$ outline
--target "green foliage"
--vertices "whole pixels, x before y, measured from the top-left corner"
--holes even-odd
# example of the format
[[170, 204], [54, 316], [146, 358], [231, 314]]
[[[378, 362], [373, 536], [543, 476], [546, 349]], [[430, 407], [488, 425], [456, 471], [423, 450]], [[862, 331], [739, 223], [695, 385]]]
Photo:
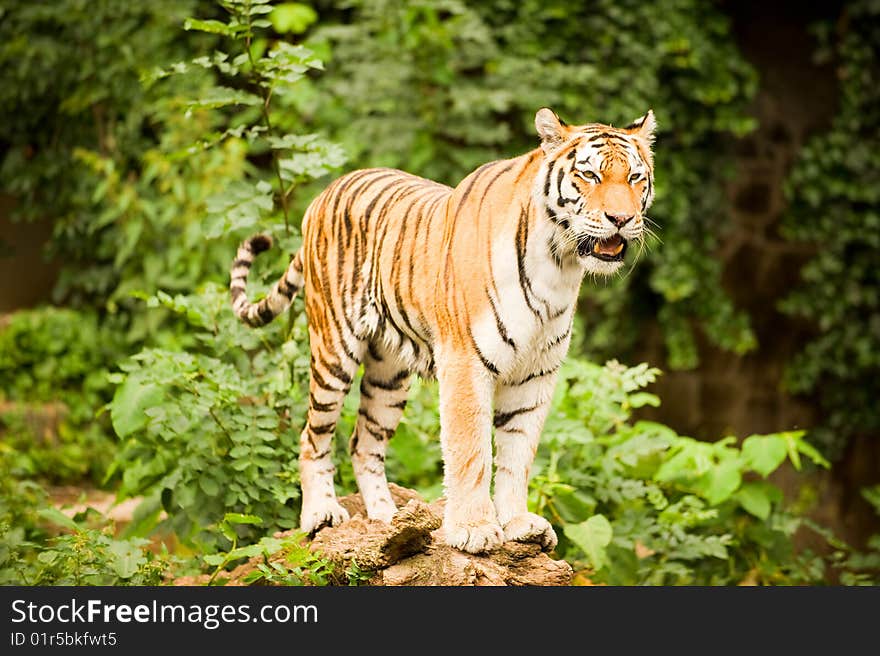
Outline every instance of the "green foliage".
[[230, 311], [227, 290], [211, 284], [192, 296], [170, 297], [162, 293], [150, 304], [161, 305], [187, 317], [195, 344], [189, 351], [152, 348], [143, 351], [122, 367], [126, 375], [114, 379], [121, 383], [111, 405], [111, 414], [122, 441], [115, 464], [122, 474], [120, 496], [147, 495], [156, 513], [162, 508], [168, 513], [168, 526], [184, 540], [216, 545], [217, 537], [206, 528], [220, 521], [228, 511], [267, 518], [266, 530], [288, 529], [297, 525], [298, 475], [295, 458], [298, 446], [297, 425], [306, 412], [308, 359], [304, 317], [294, 323], [288, 337], [280, 321], [263, 331], [254, 331], [240, 324]]
[[415, 3], [397, 0], [350, 0], [320, 5], [326, 19], [308, 40], [312, 48], [329, 51], [327, 75], [300, 87], [298, 105], [314, 125], [325, 128], [345, 146], [356, 166], [393, 166], [454, 185], [482, 162], [521, 154], [538, 146], [533, 124], [536, 109], [550, 105], [570, 122], [602, 121], [624, 126], [653, 106], [660, 126], [656, 152], [656, 202], [651, 212], [662, 240], [633, 271], [605, 287], [585, 291], [588, 351], [599, 358], [619, 357], [633, 344], [644, 321], [659, 319], [666, 338], [670, 367], [693, 367], [699, 362], [692, 329], [698, 325], [712, 343], [741, 354], [756, 345], [746, 316], [735, 308], [720, 286], [720, 266], [713, 253], [727, 220], [722, 185], [727, 173], [725, 144], [753, 127], [744, 110], [756, 87], [756, 76], [734, 46], [728, 21], [712, 4], [698, 0], [651, 2], [609, 0], [582, 4], [553, 0], [468, 2], [437, 0]]
[[[297, 456], [308, 403], [309, 350], [306, 323], [300, 299], [296, 299], [288, 326], [279, 320], [256, 332], [240, 323], [229, 310], [228, 290], [209, 284], [194, 295], [171, 297], [161, 292], [147, 304], [176, 312], [189, 323], [192, 344], [188, 350], [146, 349], [121, 366], [124, 372], [112, 378], [119, 384], [109, 410], [121, 442], [113, 470], [121, 473], [120, 497], [142, 495], [149, 499], [140, 514], [157, 519], [160, 508], [168, 514], [162, 526], [173, 531], [183, 540], [211, 551], [223, 545], [211, 529], [229, 512], [266, 518], [264, 524], [238, 528], [243, 537], [252, 542], [259, 534], [296, 527], [299, 513], [299, 484]], [[410, 413], [403, 422], [389, 454], [389, 471], [396, 481], [435, 495], [439, 490], [441, 468], [437, 435], [436, 401], [428, 384], [416, 384]], [[346, 452], [347, 440], [355, 424], [357, 395], [348, 397], [337, 432], [338, 481], [344, 491], [354, 491], [355, 483]], [[281, 262], [264, 263], [261, 258], [253, 269], [252, 278], [281, 269]], [[145, 520], [140, 531], [156, 524]]]
[[798, 515], [784, 507], [782, 491], [765, 479], [787, 459], [799, 469], [802, 455], [823, 467], [829, 464], [803, 438], [802, 431], [747, 437], [739, 448], [733, 436], [709, 444], [681, 436], [663, 424], [630, 420], [632, 409], [657, 400], [640, 390], [660, 373], [644, 364], [629, 369], [613, 361], [602, 367], [571, 357], [564, 367], [542, 441], [531, 486], [531, 509], [544, 514], [554, 523], [560, 536], [559, 552], [581, 569], [589, 570], [591, 580], [621, 585], [717, 585], [741, 583], [803, 584], [820, 582], [827, 571], [822, 558], [794, 551], [791, 536], [804, 523]]
[[116, 539], [113, 535], [114, 527], [93, 528], [96, 512], [91, 510], [72, 518], [47, 503], [45, 492], [37, 484], [11, 476], [9, 455], [0, 451], [0, 585], [159, 585], [174, 564], [174, 559], [164, 552], [157, 554], [149, 548], [148, 540], [141, 539]]
[[[840, 581], [845, 585], [880, 585], [880, 534], [875, 534], [869, 537], [865, 551], [840, 552], [840, 562], [835, 566], [841, 568]], [[880, 485], [862, 489], [862, 495], [872, 506], [876, 514], [880, 518]]]
[[[143, 157], [156, 145], [156, 133], [162, 129], [161, 102], [140, 84], [141, 68], [182, 55], [188, 48], [201, 47], [182, 39], [178, 25], [194, 6], [193, 1], [162, 0], [145, 4], [79, 0], [61, 0], [51, 3], [16, 3], [3, 9], [0, 24], [0, 107], [3, 117], [0, 138], [7, 146], [0, 165], [3, 192], [16, 196], [18, 216], [25, 218], [51, 217], [54, 223], [53, 251], [65, 262], [57, 297], [91, 299], [108, 295], [120, 283], [120, 260], [128, 260], [134, 242], [152, 237], [145, 216], [135, 219], [132, 205], [146, 200], [130, 193], [132, 178], [140, 178]], [[111, 190], [105, 189], [107, 177], [130, 192], [113, 198], [113, 205], [101, 202]]]
[[14, 459], [16, 476], [40, 476], [58, 482], [76, 481], [88, 476], [97, 481], [102, 478], [113, 455], [115, 441], [106, 418], [96, 416], [96, 410], [112, 397], [112, 386], [107, 377], [109, 367], [124, 343], [116, 322], [100, 323], [95, 313], [46, 308], [13, 314], [0, 332], [0, 429], [7, 456]]
[[[229, 310], [227, 290], [211, 282], [191, 294], [142, 296], [151, 308], [164, 308], [188, 327], [186, 333], [162, 346], [147, 348], [121, 367], [125, 373], [113, 379], [120, 384], [109, 408], [115, 430], [124, 441], [113, 469], [121, 473], [120, 496], [143, 494], [149, 498], [141, 513], [143, 531], [163, 508], [169, 516], [165, 523], [185, 541], [213, 551], [222, 544], [208, 528], [233, 513], [271, 518], [259, 531], [292, 528], [298, 519], [297, 425], [306, 412], [308, 360], [304, 317], [257, 333], [240, 325]], [[322, 68], [309, 50], [280, 40], [268, 43], [262, 34], [271, 24], [272, 7], [264, 0], [224, 0], [220, 3], [227, 13], [225, 21], [189, 19], [185, 28], [222, 35], [228, 51], [215, 50], [211, 57], [201, 57], [152, 72], [151, 79], [159, 80], [206, 69], [214, 72], [216, 81], [197, 102], [182, 103], [187, 111], [223, 112], [217, 133], [200, 141], [197, 150], [242, 142], [256, 155], [268, 157], [273, 175], [254, 175], [209, 198], [201, 237], [224, 238], [227, 262], [233, 249], [230, 237], [239, 238], [278, 218], [273, 212], [279, 205], [286, 229], [280, 243], [285, 254], [296, 251], [299, 239], [288, 231], [288, 199], [298, 185], [341, 164], [341, 150], [316, 135], [278, 134], [272, 117], [273, 103], [284, 98], [309, 70]], [[256, 535], [254, 525], [241, 528], [242, 538]], [[275, 277], [286, 263], [271, 261]], [[221, 530], [222, 540], [231, 541], [229, 533]]]
[[880, 126], [880, 11], [876, 2], [856, 2], [846, 5], [841, 20], [817, 26], [821, 48], [817, 59], [836, 62], [840, 91], [839, 110], [829, 131], [807, 142], [787, 182], [786, 192], [791, 206], [784, 226], [789, 239], [815, 244], [816, 253], [801, 271], [802, 284], [781, 303], [784, 312], [810, 320], [816, 332], [792, 362], [785, 380], [789, 391], [817, 396], [824, 412], [824, 425], [811, 432], [812, 438], [833, 457], [838, 457], [852, 436], [874, 434], [880, 429], [880, 410], [875, 400], [880, 397], [880, 276], [877, 265], [880, 242], [880, 153], [876, 139]]
[[226, 581], [218, 576], [230, 564], [245, 558], [254, 559], [263, 559], [242, 579], [245, 584], [302, 585], [307, 583], [313, 585], [326, 585], [333, 567], [324, 559], [310, 551], [307, 546], [302, 545], [303, 534], [292, 534], [282, 537], [263, 537], [257, 543], [242, 547], [237, 546], [238, 538], [235, 526], [263, 524], [262, 519], [256, 516], [227, 513], [218, 527], [222, 535], [230, 541], [232, 546], [229, 551], [204, 556], [205, 564], [216, 568], [207, 585]]

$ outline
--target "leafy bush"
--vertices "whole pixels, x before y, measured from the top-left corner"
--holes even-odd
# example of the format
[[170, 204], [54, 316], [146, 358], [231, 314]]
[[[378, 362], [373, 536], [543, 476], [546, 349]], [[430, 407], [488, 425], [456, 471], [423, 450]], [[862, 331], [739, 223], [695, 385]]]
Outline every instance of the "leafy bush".
[[539, 452], [538, 468], [531, 485], [531, 506], [555, 524], [561, 541], [557, 551], [589, 573], [590, 580], [621, 585], [721, 585], [745, 582], [764, 584], [802, 584], [823, 581], [826, 563], [819, 557], [794, 552], [792, 535], [804, 523], [801, 517], [785, 508], [782, 491], [765, 479], [787, 459], [800, 470], [802, 454], [816, 464], [828, 465], [799, 431], [748, 437], [740, 444], [731, 436], [709, 444], [678, 435], [667, 426], [647, 421], [630, 422], [633, 408], [660, 403], [658, 398], [641, 390], [660, 372], [643, 364], [629, 369], [613, 361], [603, 367], [570, 357], [564, 367]]
[[[292, 528], [298, 516], [295, 453], [296, 433], [289, 429], [294, 417], [304, 416], [303, 380], [308, 370], [308, 354], [292, 340], [305, 334], [304, 322], [291, 323], [283, 340], [281, 321], [268, 331], [254, 333], [238, 324], [228, 309], [228, 291], [210, 283], [197, 293], [172, 297], [163, 291], [150, 298], [150, 304], [180, 316], [189, 331], [162, 344], [144, 350], [122, 369], [127, 373], [114, 397], [111, 414], [116, 433], [125, 440], [113, 469], [122, 473], [121, 495], [147, 494], [150, 499], [141, 516], [144, 526], [164, 508], [171, 528], [186, 541], [217, 547], [217, 536], [208, 530], [228, 512], [272, 518], [267, 528]], [[288, 254], [298, 248], [298, 238], [290, 232], [288, 199], [298, 185], [341, 164], [341, 151], [316, 135], [278, 134], [272, 116], [275, 103], [284, 103], [292, 88], [309, 70], [322, 67], [309, 50], [280, 40], [270, 43], [263, 37], [275, 14], [267, 0], [221, 0], [227, 20], [187, 19], [186, 28], [222, 36], [228, 50], [151, 72], [155, 80], [210, 70], [215, 83], [184, 106], [213, 113], [219, 129], [197, 145], [206, 149], [238, 143], [256, 156], [268, 157], [270, 171], [259, 171], [211, 198], [197, 234], [225, 247], [227, 263], [237, 238], [279, 218], [273, 211], [279, 206], [284, 220], [283, 251]], [[285, 264], [273, 261], [275, 276]]]
[[208, 585], [226, 582], [221, 572], [231, 563], [246, 558], [252, 559], [257, 558], [258, 562], [240, 579], [246, 584], [293, 585], [326, 585], [333, 577], [333, 565], [318, 554], [311, 552], [307, 544], [303, 544], [303, 534], [295, 533], [261, 538], [257, 543], [239, 547], [236, 526], [262, 524], [262, 519], [256, 516], [228, 513], [219, 524], [219, 530], [231, 543], [230, 551], [206, 555], [204, 559], [205, 563], [216, 568], [208, 581]]
[[[146, 528], [163, 508], [169, 516], [163, 523], [184, 540], [211, 551], [226, 544], [212, 529], [228, 512], [263, 517], [262, 526], [240, 526], [241, 538], [251, 542], [261, 534], [296, 527], [299, 519], [299, 482], [297, 456], [308, 403], [309, 350], [306, 324], [301, 299], [296, 299], [289, 324], [277, 321], [257, 331], [241, 325], [229, 310], [228, 290], [210, 284], [194, 295], [170, 297], [161, 293], [150, 301], [151, 306], [164, 306], [186, 318], [197, 346], [187, 350], [146, 349], [122, 366], [124, 373], [113, 378], [119, 385], [110, 408], [114, 426], [122, 441], [113, 469], [121, 472], [120, 496], [146, 495], [149, 503], [139, 512]], [[401, 442], [392, 445], [388, 467], [398, 482], [432, 493], [440, 489], [439, 447], [434, 439], [438, 424], [435, 401], [426, 402], [423, 386], [416, 385], [414, 405], [417, 416], [408, 415], [398, 432]], [[354, 479], [347, 455], [347, 440], [355, 425], [357, 396], [348, 397], [336, 440], [340, 484], [346, 491], [354, 491]], [[282, 264], [277, 261], [268, 264], [258, 260], [251, 278], [270, 268], [273, 280]]]
[[845, 7], [840, 21], [816, 26], [821, 46], [817, 59], [836, 61], [840, 91], [839, 108], [830, 130], [806, 143], [785, 187], [790, 205], [785, 227], [788, 238], [816, 245], [816, 255], [801, 269], [802, 284], [782, 302], [783, 311], [810, 320], [816, 333], [793, 360], [785, 378], [789, 391], [818, 396], [823, 412], [823, 425], [812, 430], [810, 436], [832, 456], [838, 457], [852, 436], [876, 434], [880, 428], [880, 410], [875, 400], [880, 397], [880, 275], [876, 257], [880, 249], [880, 154], [875, 139], [866, 139], [864, 135], [877, 135], [880, 125], [880, 9], [875, 2], [853, 2]]
[[166, 574], [174, 564], [174, 559], [166, 553], [154, 554], [146, 540], [138, 538], [126, 540], [113, 538], [114, 526], [105, 522], [93, 509], [72, 519], [49, 504], [45, 491], [35, 482], [17, 479], [9, 454], [0, 449], [0, 585], [156, 585], [163, 582]]
[[120, 351], [124, 341], [116, 323], [99, 321], [96, 313], [49, 308], [13, 314], [0, 332], [0, 426], [6, 457], [14, 458], [16, 476], [37, 476], [57, 482], [77, 481], [87, 476], [98, 482], [103, 478], [115, 447], [115, 441], [107, 419], [96, 416], [96, 410], [112, 398], [113, 386], [107, 378], [109, 367]]

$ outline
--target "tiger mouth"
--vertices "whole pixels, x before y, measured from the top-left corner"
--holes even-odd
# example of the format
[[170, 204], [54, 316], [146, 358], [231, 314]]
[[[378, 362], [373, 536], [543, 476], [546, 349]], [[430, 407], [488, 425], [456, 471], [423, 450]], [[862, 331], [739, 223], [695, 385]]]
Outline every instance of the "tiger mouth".
[[592, 256], [604, 261], [622, 261], [626, 252], [628, 243], [619, 233], [605, 239], [601, 239], [594, 237], [586, 237], [580, 240], [578, 247], [578, 254], [582, 257]]

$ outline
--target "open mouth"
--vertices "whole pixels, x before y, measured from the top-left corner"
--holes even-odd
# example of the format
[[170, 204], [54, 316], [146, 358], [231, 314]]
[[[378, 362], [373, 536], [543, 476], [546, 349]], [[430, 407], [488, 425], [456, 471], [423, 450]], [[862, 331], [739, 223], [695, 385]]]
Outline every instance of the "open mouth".
[[578, 245], [578, 254], [582, 257], [592, 256], [604, 261], [621, 261], [624, 257], [627, 246], [627, 242], [619, 233], [605, 239], [601, 239], [594, 237], [586, 237], [581, 240]]

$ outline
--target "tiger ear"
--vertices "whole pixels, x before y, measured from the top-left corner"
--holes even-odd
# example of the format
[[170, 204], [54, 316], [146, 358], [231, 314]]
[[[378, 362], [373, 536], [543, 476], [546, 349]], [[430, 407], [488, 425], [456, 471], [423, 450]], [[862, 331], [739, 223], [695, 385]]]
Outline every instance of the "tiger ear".
[[551, 109], [544, 107], [537, 111], [535, 118], [535, 128], [542, 141], [541, 145], [546, 155], [549, 154], [564, 142], [567, 132], [567, 128], [565, 124]]
[[654, 141], [654, 134], [656, 127], [656, 120], [652, 110], [649, 110], [645, 115], [637, 119], [630, 124], [626, 128], [630, 133], [640, 137], [650, 144]]

